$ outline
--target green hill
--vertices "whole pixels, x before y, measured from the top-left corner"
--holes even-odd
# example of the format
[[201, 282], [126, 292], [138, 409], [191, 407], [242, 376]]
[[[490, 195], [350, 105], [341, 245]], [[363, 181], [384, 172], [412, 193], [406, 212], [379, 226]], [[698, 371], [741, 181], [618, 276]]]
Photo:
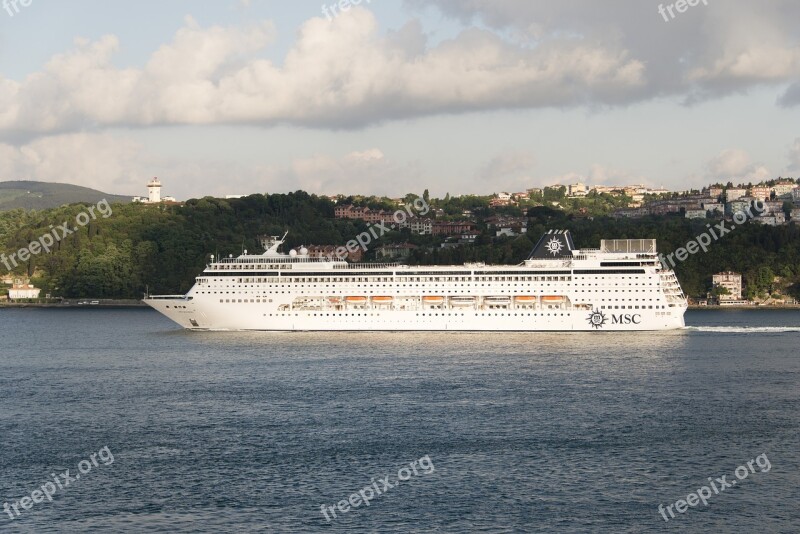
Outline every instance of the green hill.
[[53, 208], [68, 204], [83, 202], [96, 203], [105, 198], [110, 203], [125, 203], [131, 201], [131, 197], [125, 196], [108, 194], [89, 188], [68, 184], [28, 181], [9, 181], [0, 183], [0, 211], [7, 211], [20, 208], [27, 210], [33, 209], [40, 210]]

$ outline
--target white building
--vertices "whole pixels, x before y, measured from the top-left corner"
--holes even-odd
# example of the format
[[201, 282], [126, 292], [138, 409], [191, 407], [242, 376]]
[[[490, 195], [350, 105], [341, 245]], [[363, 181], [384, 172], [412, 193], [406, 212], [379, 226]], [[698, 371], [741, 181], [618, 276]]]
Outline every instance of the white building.
[[703, 219], [707, 217], [707, 210], [703, 209], [687, 209], [685, 213], [685, 218], [690, 219]]
[[731, 202], [736, 200], [747, 195], [747, 190], [740, 188], [732, 188], [727, 190], [725, 194], [727, 202]]
[[10, 300], [25, 299], [35, 299], [39, 298], [40, 291], [41, 290], [28, 283], [23, 284], [16, 281], [8, 293], [8, 297]]
[[712, 275], [712, 282], [714, 287], [723, 287], [728, 290], [728, 294], [719, 296], [720, 301], [742, 300], [742, 278], [741, 274], [732, 272], [723, 272]]
[[410, 229], [412, 233], [422, 235], [431, 235], [433, 231], [433, 222], [431, 219], [421, 218], [415, 218], [410, 219], [407, 224]]
[[568, 196], [573, 197], [585, 197], [588, 193], [589, 189], [585, 184], [581, 183], [577, 183], [575, 184], [571, 184], [567, 186], [568, 192]]
[[148, 197], [145, 198], [138, 196], [133, 197], [132, 201], [136, 203], [155, 204], [163, 202], [177, 202], [174, 196], [163, 196], [162, 198], [161, 191], [162, 185], [160, 181], [156, 176], [147, 184], [148, 192]]
[[772, 189], [775, 193], [776, 197], [779, 197], [787, 195], [791, 195], [798, 187], [798, 185], [791, 181], [782, 181], [775, 184]]

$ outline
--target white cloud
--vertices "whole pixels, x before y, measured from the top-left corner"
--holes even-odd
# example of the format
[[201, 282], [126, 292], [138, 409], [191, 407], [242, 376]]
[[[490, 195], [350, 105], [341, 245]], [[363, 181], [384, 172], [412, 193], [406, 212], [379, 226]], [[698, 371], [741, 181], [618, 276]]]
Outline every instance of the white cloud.
[[491, 184], [495, 184], [500, 187], [523, 186], [527, 186], [530, 180], [529, 176], [535, 165], [535, 159], [533, 155], [525, 151], [509, 151], [498, 155], [492, 159], [481, 168], [478, 174], [478, 178], [483, 182], [489, 182], [485, 185], [491, 189]]
[[286, 192], [300, 189], [321, 194], [373, 192], [396, 195], [418, 188], [420, 193], [424, 184], [419, 169], [413, 164], [392, 162], [379, 148], [370, 148], [337, 156], [319, 154], [304, 158], [298, 158], [283, 166], [259, 164], [245, 165], [216, 160], [178, 161], [153, 154], [137, 142], [123, 136], [80, 133], [42, 137], [21, 146], [0, 143], [0, 175], [5, 180], [28, 180], [77, 184], [116, 194], [142, 195], [146, 192], [145, 184], [153, 176], [159, 176], [164, 184], [164, 194], [184, 199], [209, 195], [244, 194], [271, 192]]
[[77, 38], [73, 50], [53, 57], [41, 70], [21, 81], [0, 78], [0, 132], [52, 133], [94, 126], [141, 126], [165, 124], [208, 124], [239, 123], [268, 125], [286, 123], [335, 128], [360, 126], [390, 119], [486, 109], [574, 105], [589, 101], [614, 102], [643, 84], [643, 64], [618, 47], [574, 39], [554, 39], [535, 47], [523, 47], [506, 41], [486, 30], [470, 29], [437, 46], [429, 46], [418, 21], [382, 38], [372, 12], [357, 7], [331, 21], [314, 17], [303, 24], [294, 45], [280, 66], [259, 57], [272, 40], [276, 29], [269, 22], [243, 27], [201, 27], [190, 16], [171, 42], [156, 50], [143, 68], [116, 69], [112, 61], [121, 44], [114, 35], [92, 41]]
[[768, 168], [761, 164], [753, 163], [748, 153], [740, 149], [725, 149], [707, 163], [707, 177], [711, 180], [725, 183], [729, 181], [736, 183], [758, 183], [773, 177]]
[[612, 42], [648, 67], [643, 77], [646, 83], [641, 92], [632, 96], [636, 99], [673, 95], [686, 97], [689, 102], [741, 91], [765, 83], [778, 86], [800, 78], [800, 29], [795, 22], [800, 18], [800, 4], [793, 0], [772, 0], [768, 2], [752, 2], [748, 0], [729, 0], [700, 5], [666, 23], [658, 11], [658, 3], [627, 1], [590, 2], [585, 0], [562, 0], [550, 2], [525, 0], [406, 0], [407, 4], [420, 7], [434, 5], [444, 13], [466, 24], [472, 24], [476, 18], [493, 29], [512, 32], [524, 41], [535, 42], [546, 41], [560, 35], [574, 35], [587, 42], [597, 38], [609, 47]]
[[620, 186], [638, 184], [653, 184], [645, 177], [628, 171], [597, 163], [593, 163], [586, 174], [572, 171], [564, 174], [546, 178], [539, 183], [543, 185], [553, 185], [557, 184], [564, 185], [583, 183], [589, 185], [609, 185]]
[[788, 157], [790, 162], [788, 168], [789, 171], [795, 172], [800, 171], [800, 137], [798, 137], [791, 146], [789, 150]]

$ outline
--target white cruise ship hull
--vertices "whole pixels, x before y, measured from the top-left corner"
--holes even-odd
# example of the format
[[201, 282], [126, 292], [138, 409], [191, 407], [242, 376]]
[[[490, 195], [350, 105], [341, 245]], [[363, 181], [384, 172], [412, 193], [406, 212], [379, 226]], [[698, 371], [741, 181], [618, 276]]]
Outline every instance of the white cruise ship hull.
[[568, 331], [654, 331], [684, 328], [684, 308], [672, 308], [670, 312], [657, 312], [650, 310], [621, 310], [615, 314], [610, 309], [606, 314], [605, 323], [599, 327], [592, 326], [590, 319], [592, 311], [539, 312], [523, 310], [483, 311], [470, 310], [428, 311], [423, 312], [394, 310], [331, 312], [297, 311], [278, 316], [273, 308], [263, 304], [237, 304], [238, 310], [228, 309], [222, 310], [214, 306], [204, 306], [202, 301], [188, 301], [183, 298], [174, 299], [145, 299], [146, 303], [183, 327], [190, 330], [271, 331], [454, 331], [466, 332], [491, 331], [543, 332]]
[[601, 249], [575, 250], [569, 232], [546, 233], [526, 261], [519, 265], [412, 266], [392, 264], [349, 264], [343, 261], [276, 252], [281, 241], [276, 238], [265, 254], [230, 258], [209, 264], [186, 295], [145, 297], [145, 302], [184, 328], [195, 330], [325, 331], [655, 331], [683, 328], [687, 304], [674, 273], [659, 263], [654, 240], [626, 240], [602, 241]]

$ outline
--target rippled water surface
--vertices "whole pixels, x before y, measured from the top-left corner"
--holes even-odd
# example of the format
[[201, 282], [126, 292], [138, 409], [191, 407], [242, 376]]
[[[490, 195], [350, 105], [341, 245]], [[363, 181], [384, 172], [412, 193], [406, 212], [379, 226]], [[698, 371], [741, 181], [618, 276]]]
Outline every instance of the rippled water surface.
[[[679, 531], [800, 532], [800, 313], [775, 311], [689, 311], [686, 330], [663, 333], [431, 334], [188, 333], [148, 310], [0, 310], [0, 502], [16, 503], [68, 469], [89, 468], [79, 479], [14, 517], [0, 511], [0, 531], [19, 532], [608, 532]], [[723, 475], [735, 481], [735, 469], [760, 455], [769, 460], [769, 471], [755, 464], [744, 479], [667, 522], [658, 511]], [[380, 490], [386, 477], [391, 487], [344, 513], [336, 505], [364, 488]], [[337, 516], [327, 521], [320, 506], [333, 506]], [[96, 454], [105, 446], [114, 458]]]

